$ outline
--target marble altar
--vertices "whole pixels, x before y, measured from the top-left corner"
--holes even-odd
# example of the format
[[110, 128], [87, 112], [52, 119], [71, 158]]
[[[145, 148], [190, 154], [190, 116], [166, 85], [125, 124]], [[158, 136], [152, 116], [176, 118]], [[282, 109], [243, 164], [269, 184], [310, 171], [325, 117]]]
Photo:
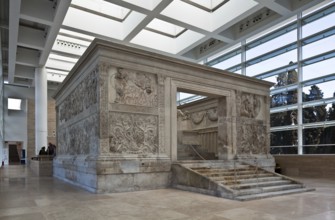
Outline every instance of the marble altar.
[[[171, 164], [177, 161], [177, 116], [176, 95], [177, 91], [191, 92], [206, 96], [217, 97], [213, 109], [206, 112], [206, 120], [214, 124], [217, 130], [216, 154], [219, 160], [228, 160], [237, 159], [256, 164], [266, 169], [274, 170], [274, 159], [269, 153], [269, 88], [272, 84], [264, 81], [177, 59], [154, 53], [101, 40], [94, 40], [59, 88], [54, 97], [56, 101], [57, 143], [57, 155], [53, 162], [54, 176], [94, 192], [117, 192], [165, 188], [171, 184]], [[194, 112], [191, 116], [193, 123], [200, 123], [201, 113]]]

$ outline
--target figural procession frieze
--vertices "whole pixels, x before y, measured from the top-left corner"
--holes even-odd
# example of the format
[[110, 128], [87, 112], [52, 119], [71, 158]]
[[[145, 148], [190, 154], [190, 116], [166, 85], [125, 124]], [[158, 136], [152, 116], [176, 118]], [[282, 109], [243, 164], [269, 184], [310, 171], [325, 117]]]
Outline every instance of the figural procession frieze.
[[97, 81], [98, 69], [95, 69], [80, 83], [78, 85], [70, 95], [60, 104], [58, 108], [59, 110], [59, 121], [61, 122], [65, 122], [82, 112], [86, 109], [93, 105], [97, 103]]
[[85, 155], [89, 154], [93, 152], [97, 153], [98, 149], [98, 135], [97, 137], [98, 131], [98, 118], [96, 114], [95, 114], [79, 122], [62, 129], [58, 130], [58, 143], [59, 149], [57, 150], [57, 154], [62, 155], [70, 154], [71, 155]]

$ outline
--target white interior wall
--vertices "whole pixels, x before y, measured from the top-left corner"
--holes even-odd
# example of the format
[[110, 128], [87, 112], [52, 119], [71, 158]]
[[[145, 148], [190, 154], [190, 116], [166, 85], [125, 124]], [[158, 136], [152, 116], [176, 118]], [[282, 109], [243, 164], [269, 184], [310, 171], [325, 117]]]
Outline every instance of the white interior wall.
[[[34, 88], [30, 88], [10, 85], [5, 85], [4, 88], [4, 97], [3, 95], [4, 101], [3, 105], [4, 117], [4, 139], [5, 143], [12, 142], [22, 142], [22, 149], [27, 149], [27, 107], [27, 99], [34, 99], [34, 92], [35, 92]], [[21, 103], [22, 110], [8, 110], [8, 98], [22, 98], [22, 105]], [[8, 164], [8, 144], [5, 144], [3, 150], [3, 157], [5, 164]]]

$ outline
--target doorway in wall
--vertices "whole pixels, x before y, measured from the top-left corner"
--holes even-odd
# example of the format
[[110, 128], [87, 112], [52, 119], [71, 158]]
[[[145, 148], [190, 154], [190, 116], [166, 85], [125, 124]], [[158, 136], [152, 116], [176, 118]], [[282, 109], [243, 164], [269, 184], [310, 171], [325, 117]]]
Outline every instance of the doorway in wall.
[[177, 160], [218, 160], [218, 154], [219, 145], [218, 136], [218, 112], [221, 111], [221, 115], [226, 113], [222, 111], [218, 109], [219, 105], [223, 103], [222, 101], [225, 97], [214, 94], [197, 92], [181, 88], [177, 88], [177, 98], [176, 96], [177, 104]]
[[18, 147], [20, 147], [16, 144], [10, 144], [8, 145], [9, 147], [9, 156], [8, 154], [9, 162], [8, 160], [10, 166], [11, 165], [16, 165], [20, 164], [20, 160], [19, 151]]

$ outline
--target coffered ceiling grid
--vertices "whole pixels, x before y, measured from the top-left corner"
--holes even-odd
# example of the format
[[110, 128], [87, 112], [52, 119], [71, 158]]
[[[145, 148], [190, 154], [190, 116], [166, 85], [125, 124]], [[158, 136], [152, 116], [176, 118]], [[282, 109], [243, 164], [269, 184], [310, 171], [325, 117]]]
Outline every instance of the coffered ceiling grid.
[[318, 0], [197, 0], [76, 0], [6, 0], [9, 4], [9, 41], [4, 43], [8, 45], [8, 63], [2, 63], [8, 67], [7, 76], [9, 83], [19, 82], [21, 85], [34, 86], [34, 68], [45, 65], [48, 73], [48, 79], [51, 85], [62, 81], [89, 45], [94, 38], [98, 38], [147, 50], [190, 61], [197, 62], [215, 54], [224, 49], [297, 13], [324, 1]]

